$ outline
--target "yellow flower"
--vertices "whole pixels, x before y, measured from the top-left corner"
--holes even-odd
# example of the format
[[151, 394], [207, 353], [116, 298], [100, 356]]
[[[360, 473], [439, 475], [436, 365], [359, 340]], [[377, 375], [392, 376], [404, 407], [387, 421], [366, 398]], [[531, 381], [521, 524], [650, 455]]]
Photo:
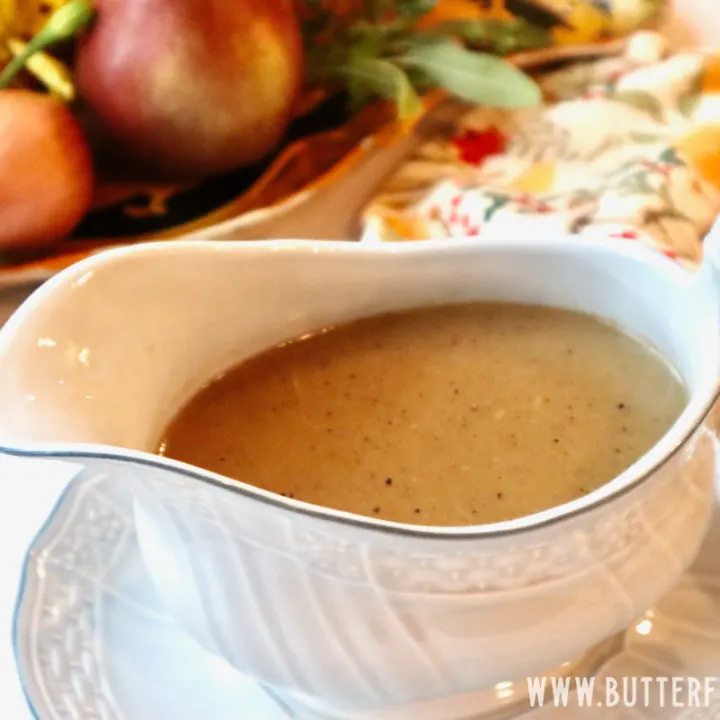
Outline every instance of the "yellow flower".
[[52, 13], [60, 7], [66, 4], [68, 0], [0, 0], [0, 4], [7, 4], [14, 5], [13, 20], [13, 30], [15, 35], [28, 38], [37, 33], [44, 25]]
[[543, 161], [534, 164], [512, 182], [512, 189], [521, 193], [541, 193], [546, 192], [551, 189], [554, 181], [556, 168], [554, 162], [550, 161]]
[[69, 0], [0, 0], [0, 70], [11, 57], [11, 53], [8, 45], [10, 41], [27, 40], [36, 34], [45, 24], [50, 16], [57, 9]]
[[597, 39], [607, 33], [610, 27], [610, 21], [607, 15], [592, 3], [587, 0], [567, 0], [559, 4], [558, 8], [569, 27], [558, 27], [553, 30], [554, 41], [559, 45], [570, 45], [586, 43]]

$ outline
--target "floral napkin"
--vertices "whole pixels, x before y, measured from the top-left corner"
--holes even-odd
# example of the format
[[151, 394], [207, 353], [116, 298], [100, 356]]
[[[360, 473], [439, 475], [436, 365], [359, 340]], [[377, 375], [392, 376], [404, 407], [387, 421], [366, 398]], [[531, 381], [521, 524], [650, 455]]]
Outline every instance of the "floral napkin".
[[570, 66], [541, 78], [547, 102], [538, 109], [515, 111], [470, 110], [462, 114], [452, 133], [423, 143], [364, 210], [363, 242], [381, 242], [463, 237], [483, 238], [498, 234], [533, 237], [571, 232], [579, 238], [612, 237], [648, 243], [674, 258], [696, 263], [701, 257], [702, 239], [720, 210], [720, 58], [700, 51], [669, 54], [661, 35], [644, 31], [630, 38], [622, 55]]

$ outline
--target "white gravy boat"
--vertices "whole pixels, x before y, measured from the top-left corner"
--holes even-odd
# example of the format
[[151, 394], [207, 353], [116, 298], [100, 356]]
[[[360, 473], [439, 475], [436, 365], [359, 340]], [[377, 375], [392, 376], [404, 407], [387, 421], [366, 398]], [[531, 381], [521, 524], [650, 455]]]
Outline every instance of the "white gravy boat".
[[[0, 450], [12, 454], [71, 459], [112, 479], [113, 492], [133, 493], [138, 535], [145, 562], [167, 607], [196, 641], [266, 687], [298, 718], [324, 719], [460, 720], [496, 710], [530, 677], [580, 658], [593, 646], [630, 625], [671, 586], [696, 555], [710, 519], [717, 461], [709, 417], [717, 396], [720, 367], [720, 305], [717, 279], [710, 259], [695, 274], [632, 241], [598, 242], [561, 239], [453, 241], [375, 246], [302, 242], [177, 242], [140, 245], [95, 256], [57, 275], [31, 296], [0, 332]], [[514, 521], [478, 527], [444, 528], [405, 526], [312, 506], [151, 454], [167, 421], [205, 381], [249, 355], [317, 328], [384, 311], [479, 298], [566, 307], [597, 314], [655, 345], [683, 376], [690, 403], [666, 436], [633, 466], [602, 488], [566, 505]]]

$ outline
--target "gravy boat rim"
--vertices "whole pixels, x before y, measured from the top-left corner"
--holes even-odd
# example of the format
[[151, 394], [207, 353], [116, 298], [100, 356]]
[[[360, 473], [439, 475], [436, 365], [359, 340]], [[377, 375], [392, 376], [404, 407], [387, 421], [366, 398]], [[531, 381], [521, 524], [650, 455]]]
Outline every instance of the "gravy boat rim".
[[[645, 470], [637, 471], [634, 463], [610, 480], [581, 498], [512, 520], [471, 526], [439, 526], [402, 523], [369, 517], [288, 498], [247, 483], [183, 462], [144, 451], [96, 443], [52, 442], [31, 442], [8, 444], [0, 438], [0, 455], [63, 461], [106, 460], [168, 470], [219, 489], [232, 492], [279, 509], [302, 514], [311, 518], [357, 529], [413, 538], [466, 540], [503, 538], [546, 529], [572, 519], [577, 519], [611, 503], [634, 490], [667, 464], [684, 448], [689, 438], [701, 428], [713, 407], [720, 399], [720, 375], [716, 380], [706, 400], [685, 423], [684, 431], [665, 450], [660, 458]], [[583, 247], [591, 247], [656, 265], [658, 271], [675, 276], [675, 282], [693, 282], [692, 274], [661, 254], [638, 243], [609, 239], [579, 239], [568, 234], [528, 240], [505, 236], [491, 236], [480, 243], [475, 238], [399, 243], [364, 244], [350, 241], [304, 240], [178, 240], [149, 242], [107, 250], [89, 257], [59, 272], [33, 292], [0, 330], [0, 338], [13, 332], [29, 314], [36, 311], [59, 291], [84, 282], [98, 268], [123, 259], [169, 253], [246, 253], [291, 252], [325, 254], [408, 256], [466, 251], [474, 246], [479, 251], [564, 250], [581, 253]], [[668, 436], [686, 415], [690, 402], [685, 409], [654, 447], [668, 441]], [[605, 489], [611, 483], [617, 485], [610, 491]]]

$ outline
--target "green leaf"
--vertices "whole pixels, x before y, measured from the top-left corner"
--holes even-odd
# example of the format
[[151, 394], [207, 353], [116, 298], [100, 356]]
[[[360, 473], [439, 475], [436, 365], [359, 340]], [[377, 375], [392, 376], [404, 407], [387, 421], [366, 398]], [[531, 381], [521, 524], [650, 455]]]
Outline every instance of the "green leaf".
[[437, 0], [397, 0], [395, 4], [397, 10], [400, 15], [404, 17], [414, 18], [418, 18], [432, 11], [437, 4]]
[[420, 111], [422, 104], [409, 79], [402, 69], [387, 60], [363, 57], [354, 57], [345, 69], [345, 73], [356, 97], [371, 94], [377, 94], [387, 99], [395, 101], [399, 118], [405, 118], [412, 117]]
[[73, 38], [86, 28], [94, 18], [94, 10], [89, 0], [72, 0], [55, 11], [47, 22], [37, 34], [27, 43], [21, 52], [13, 57], [0, 74], [0, 89], [6, 89], [34, 55], [59, 43]]
[[687, 164], [685, 160], [681, 157], [676, 149], [672, 147], [667, 147], [660, 155], [658, 159], [661, 163], [673, 165], [677, 167], [685, 167]]
[[460, 38], [471, 47], [488, 51], [497, 54], [504, 55], [546, 47], [552, 44], [552, 39], [549, 31], [532, 25], [521, 19], [503, 20], [492, 19], [476, 20], [450, 20], [439, 23], [432, 28], [432, 32], [445, 38], [451, 37]]
[[470, 51], [450, 41], [439, 41], [434, 43], [411, 47], [400, 60], [403, 64], [422, 71], [431, 82], [458, 97], [472, 103], [501, 108], [519, 108], [538, 105], [542, 99], [541, 90], [535, 82], [521, 71], [501, 59], [491, 55]]
[[609, 99], [629, 105], [646, 113], [656, 120], [661, 122], [663, 115], [663, 109], [659, 100], [654, 96], [649, 93], [641, 91], [623, 91], [611, 95]]

